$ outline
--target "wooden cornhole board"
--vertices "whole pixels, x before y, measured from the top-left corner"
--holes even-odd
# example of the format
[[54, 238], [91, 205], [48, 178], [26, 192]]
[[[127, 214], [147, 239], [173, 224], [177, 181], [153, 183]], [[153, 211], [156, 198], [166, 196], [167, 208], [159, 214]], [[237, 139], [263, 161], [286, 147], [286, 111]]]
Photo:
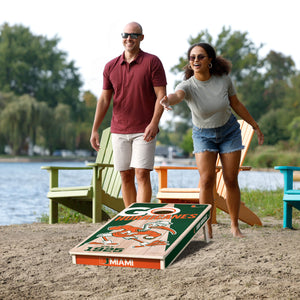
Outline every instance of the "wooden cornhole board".
[[211, 205], [189, 204], [141, 203], [135, 203], [125, 209], [69, 252], [72, 256], [72, 260], [74, 264], [96, 265], [141, 268], [164, 269], [173, 262], [189, 243], [195, 234], [203, 227], [205, 240], [208, 242], [207, 225], [208, 218], [209, 220]]

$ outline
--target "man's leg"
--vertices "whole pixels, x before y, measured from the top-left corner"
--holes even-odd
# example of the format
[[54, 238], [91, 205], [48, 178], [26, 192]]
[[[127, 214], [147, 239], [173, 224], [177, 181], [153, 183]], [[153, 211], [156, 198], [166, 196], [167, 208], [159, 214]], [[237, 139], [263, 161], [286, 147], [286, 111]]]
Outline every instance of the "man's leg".
[[152, 192], [151, 182], [150, 175], [150, 171], [153, 170], [156, 141], [156, 138], [149, 142], [145, 141], [142, 134], [141, 134], [135, 138], [133, 142], [131, 167], [135, 168], [135, 174], [137, 182], [137, 202], [143, 203], [147, 203], [151, 202]]
[[122, 189], [122, 195], [125, 207], [127, 207], [136, 201], [135, 173], [134, 169], [130, 167], [131, 160], [132, 154], [132, 143], [130, 135], [120, 134], [112, 134], [112, 141], [114, 160], [114, 168], [120, 172], [122, 184], [121, 191]]
[[150, 177], [150, 170], [144, 169], [135, 169], [135, 172], [137, 180], [138, 187], [137, 198], [137, 202], [142, 203], [147, 203], [151, 202], [152, 192], [151, 182]]
[[122, 182], [122, 186], [121, 191], [122, 189], [122, 195], [125, 207], [127, 207], [133, 203], [136, 202], [136, 197], [135, 176], [135, 171], [134, 169], [130, 169], [125, 171], [120, 171], [121, 178]]

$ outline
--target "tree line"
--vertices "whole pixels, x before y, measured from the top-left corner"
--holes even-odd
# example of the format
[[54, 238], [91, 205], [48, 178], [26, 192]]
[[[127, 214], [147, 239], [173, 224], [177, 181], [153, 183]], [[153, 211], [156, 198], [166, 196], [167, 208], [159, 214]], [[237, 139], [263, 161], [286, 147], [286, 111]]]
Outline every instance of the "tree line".
[[[60, 38], [56, 37], [49, 39], [44, 36], [32, 34], [29, 28], [19, 25], [11, 26], [5, 22], [0, 28], [0, 153], [4, 153], [4, 146], [9, 145], [15, 155], [26, 153], [29, 143], [49, 149], [52, 154], [55, 149], [86, 149], [91, 150], [89, 140], [97, 99], [90, 91], [82, 91], [82, 80], [75, 62], [67, 60], [67, 53], [57, 48]], [[201, 31], [197, 36], [187, 38], [190, 45], [201, 42], [208, 42], [214, 46], [218, 55], [221, 55], [232, 62], [232, 70], [230, 75], [234, 81], [239, 97], [259, 124], [265, 136], [265, 145], [279, 145], [283, 148], [299, 150], [300, 146], [300, 137], [298, 133], [300, 126], [300, 75], [292, 58], [281, 53], [271, 50], [265, 57], [261, 57], [259, 53], [264, 44], [257, 46], [248, 38], [248, 32], [233, 31], [229, 28], [223, 27], [221, 33], [214, 40], [207, 30]], [[192, 153], [191, 124], [190, 111], [184, 102], [175, 106], [172, 112], [174, 118], [162, 126], [157, 139], [161, 144], [179, 146], [187, 153]], [[184, 55], [171, 70], [174, 74], [183, 74], [183, 68], [188, 62]], [[106, 116], [100, 130], [110, 125], [112, 106]], [[255, 141], [251, 147], [256, 146]]]
[[[44, 36], [33, 35], [28, 28], [20, 25], [10, 26], [6, 23], [0, 27], [0, 153], [4, 153], [5, 145], [10, 146], [14, 155], [26, 154], [30, 144], [38, 145], [52, 152], [57, 149], [90, 149], [89, 140], [97, 99], [90, 91], [81, 92], [82, 82], [74, 61], [67, 62], [67, 54], [58, 48], [59, 38], [48, 39]], [[110, 114], [108, 114], [102, 125], [101, 129], [110, 125]]]

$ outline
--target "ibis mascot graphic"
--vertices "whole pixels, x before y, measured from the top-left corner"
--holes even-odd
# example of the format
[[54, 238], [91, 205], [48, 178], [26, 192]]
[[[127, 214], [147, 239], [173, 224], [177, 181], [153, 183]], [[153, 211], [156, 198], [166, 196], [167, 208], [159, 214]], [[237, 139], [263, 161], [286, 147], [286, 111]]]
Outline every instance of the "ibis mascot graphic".
[[[136, 241], [139, 245], [133, 245], [134, 248], [139, 247], [150, 246], [165, 245], [168, 243], [165, 241], [155, 240], [163, 235], [157, 231], [152, 230], [154, 229], [158, 229], [170, 231], [173, 235], [177, 233], [172, 229], [168, 227], [172, 223], [165, 221], [158, 221], [144, 224], [143, 227], [138, 227], [130, 225], [113, 226], [108, 228], [111, 232], [98, 234], [100, 235], [97, 236], [103, 238], [103, 244], [106, 245], [115, 244], [108, 238], [111, 237], [122, 238], [126, 240], [131, 240]], [[98, 242], [92, 242], [89, 244], [94, 244]], [[147, 241], [152, 240], [149, 242], [143, 241], [143, 239]]]

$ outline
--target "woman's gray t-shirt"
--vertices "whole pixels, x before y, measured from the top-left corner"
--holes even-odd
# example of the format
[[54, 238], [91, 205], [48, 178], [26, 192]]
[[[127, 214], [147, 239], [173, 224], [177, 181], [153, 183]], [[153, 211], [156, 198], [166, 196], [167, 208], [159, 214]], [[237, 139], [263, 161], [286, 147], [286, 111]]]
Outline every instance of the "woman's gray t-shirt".
[[176, 86], [176, 91], [181, 90], [185, 92], [185, 100], [192, 113], [192, 121], [194, 125], [200, 128], [214, 128], [222, 126], [229, 120], [231, 113], [231, 109], [229, 97], [235, 95], [236, 91], [230, 77], [226, 75], [220, 76], [212, 75], [210, 79], [206, 81], [199, 81], [194, 76]]

